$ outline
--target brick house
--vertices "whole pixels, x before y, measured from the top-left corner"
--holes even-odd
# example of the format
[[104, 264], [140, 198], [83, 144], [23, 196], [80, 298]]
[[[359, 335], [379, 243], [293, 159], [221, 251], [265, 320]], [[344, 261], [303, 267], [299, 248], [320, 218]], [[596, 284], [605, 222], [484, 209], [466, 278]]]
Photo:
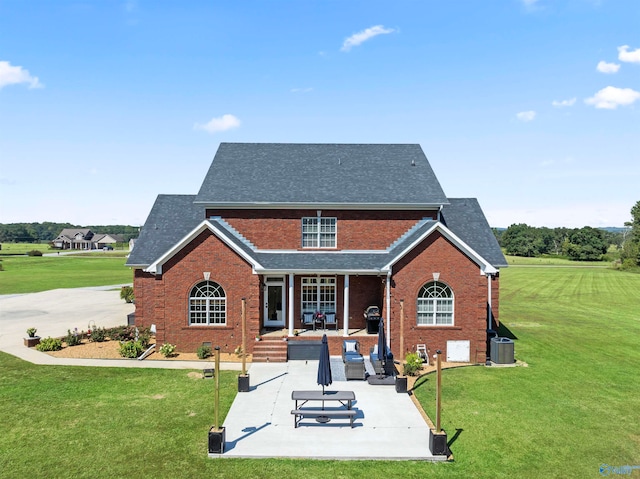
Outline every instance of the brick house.
[[331, 354], [339, 354], [343, 337], [356, 335], [365, 349], [376, 342], [376, 334], [368, 334], [364, 309], [373, 304], [380, 309], [391, 349], [398, 359], [424, 343], [432, 351], [440, 348], [449, 360], [485, 362], [487, 328], [498, 324], [499, 268], [508, 265], [476, 199], [446, 197], [420, 145], [372, 144], [221, 144], [197, 195], [158, 195], [126, 265], [133, 267], [137, 325], [156, 325], [158, 343], [171, 342], [180, 351], [193, 352], [205, 341], [231, 353], [241, 342], [241, 306], [245, 298], [248, 336], [283, 329], [291, 342], [304, 339], [293, 334], [302, 328], [302, 313], [333, 312], [338, 319], [337, 334], [329, 337]]

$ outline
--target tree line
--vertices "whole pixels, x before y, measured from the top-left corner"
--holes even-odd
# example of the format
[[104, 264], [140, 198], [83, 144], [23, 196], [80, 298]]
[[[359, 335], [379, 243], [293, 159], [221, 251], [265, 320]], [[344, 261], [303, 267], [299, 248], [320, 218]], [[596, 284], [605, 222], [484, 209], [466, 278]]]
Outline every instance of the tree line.
[[632, 267], [640, 265], [640, 200], [631, 209], [632, 220], [625, 223], [625, 227], [614, 231], [605, 230], [586, 226], [582, 228], [561, 228], [534, 227], [524, 224], [513, 224], [505, 230], [493, 230], [500, 245], [508, 255], [531, 257], [546, 255], [553, 255], [564, 256], [572, 260], [595, 261], [608, 259], [606, 255], [610, 246], [614, 245], [618, 251], [623, 266]]
[[0, 224], [0, 243], [14, 242], [33, 243], [44, 243], [52, 241], [58, 236], [63, 229], [68, 228], [87, 228], [95, 233], [102, 234], [120, 234], [126, 243], [132, 238], [138, 237], [139, 233], [139, 227], [124, 225], [99, 225], [81, 226], [68, 223], [42, 222], [44, 223], [22, 223]]

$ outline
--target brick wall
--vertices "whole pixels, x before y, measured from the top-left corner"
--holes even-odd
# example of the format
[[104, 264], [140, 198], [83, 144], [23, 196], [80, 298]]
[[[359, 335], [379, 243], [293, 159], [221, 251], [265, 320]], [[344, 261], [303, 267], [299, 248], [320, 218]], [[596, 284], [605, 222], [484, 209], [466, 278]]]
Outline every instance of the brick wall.
[[[259, 276], [252, 274], [251, 268], [244, 260], [222, 243], [210, 231], [205, 231], [163, 266], [163, 273], [159, 278], [136, 270], [135, 292], [140, 298], [136, 297], [136, 323], [145, 327], [155, 322], [157, 330], [156, 338], [159, 345], [168, 342], [177, 345], [177, 351], [194, 352], [204, 342], [211, 342], [213, 346], [220, 346], [222, 352], [231, 352], [241, 344], [241, 313], [242, 297], [246, 298], [247, 337], [254, 337], [259, 331], [259, 310], [261, 290]], [[188, 326], [188, 296], [193, 286], [204, 280], [203, 272], [211, 272], [210, 280], [222, 285], [226, 295], [226, 326]]]
[[[322, 217], [337, 217], [337, 249], [385, 249], [421, 219], [430, 215], [436, 219], [437, 212], [415, 211], [340, 211], [322, 210]], [[220, 216], [260, 249], [302, 249], [302, 217], [316, 217], [316, 210], [222, 210], [208, 209], [205, 217]]]
[[[246, 297], [247, 311], [247, 337], [252, 338], [260, 331], [262, 312], [262, 276], [253, 274], [250, 265], [209, 232], [204, 231], [165, 265], [161, 277], [135, 270], [134, 285], [136, 297], [136, 324], [147, 327], [156, 323], [158, 344], [169, 342], [177, 345], [178, 351], [193, 352], [205, 341], [220, 346], [223, 352], [232, 352], [241, 342], [241, 299]], [[432, 355], [440, 348], [446, 357], [446, 340], [469, 340], [471, 361], [484, 362], [486, 351], [487, 278], [481, 275], [479, 267], [439, 233], [435, 233], [393, 267], [391, 295], [391, 346], [398, 360], [410, 351], [415, 351], [416, 344], [426, 343]], [[210, 279], [223, 286], [227, 299], [227, 324], [223, 326], [188, 326], [188, 295], [193, 286], [204, 279], [203, 272], [211, 272]], [[416, 305], [418, 292], [423, 285], [433, 279], [433, 272], [440, 272], [440, 281], [450, 285], [454, 294], [454, 326], [416, 326]], [[350, 328], [366, 328], [363, 310], [372, 303], [380, 306], [385, 319], [385, 277], [351, 275], [350, 280]], [[340, 327], [344, 325], [343, 310], [344, 276], [337, 276], [336, 293], [336, 310]], [[295, 276], [294, 281], [294, 328], [300, 328], [301, 276]], [[499, 277], [492, 280], [492, 298], [494, 317], [498, 321], [499, 299]], [[400, 300], [404, 300], [404, 352], [400, 351]], [[362, 340], [363, 347], [376, 342], [373, 336]], [[248, 342], [249, 351], [253, 348], [253, 342]], [[289, 280], [285, 275], [285, 290]]]
[[[391, 315], [392, 349], [396, 355], [403, 357], [408, 352], [416, 351], [416, 344], [425, 343], [432, 356], [438, 348], [446, 359], [446, 340], [470, 340], [470, 361], [484, 363], [486, 352], [486, 334], [487, 278], [480, 274], [480, 268], [457, 248], [440, 234], [436, 233], [429, 238], [399, 262], [394, 268], [393, 282], [391, 292]], [[418, 293], [422, 285], [433, 280], [433, 272], [440, 272], [439, 280], [450, 286], [454, 295], [454, 326], [418, 326], [416, 313]], [[400, 300], [404, 300], [404, 352], [400, 352]], [[497, 317], [498, 305], [498, 279], [492, 285], [494, 313]]]

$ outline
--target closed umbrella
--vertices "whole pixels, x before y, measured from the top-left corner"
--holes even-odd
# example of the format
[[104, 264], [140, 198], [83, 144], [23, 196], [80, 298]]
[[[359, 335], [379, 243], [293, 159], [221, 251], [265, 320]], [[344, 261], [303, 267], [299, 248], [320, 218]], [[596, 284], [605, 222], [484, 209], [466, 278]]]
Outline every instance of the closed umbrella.
[[386, 341], [385, 337], [383, 320], [381, 316], [379, 323], [378, 336], [378, 357], [380, 361], [383, 368], [383, 371], [387, 369], [385, 367], [386, 359]]
[[332, 384], [332, 379], [331, 370], [329, 349], [328, 342], [326, 334], [324, 334], [322, 339], [322, 343], [320, 351], [318, 370], [317, 379], [317, 383], [323, 387], [323, 396], [325, 386], [328, 386]]

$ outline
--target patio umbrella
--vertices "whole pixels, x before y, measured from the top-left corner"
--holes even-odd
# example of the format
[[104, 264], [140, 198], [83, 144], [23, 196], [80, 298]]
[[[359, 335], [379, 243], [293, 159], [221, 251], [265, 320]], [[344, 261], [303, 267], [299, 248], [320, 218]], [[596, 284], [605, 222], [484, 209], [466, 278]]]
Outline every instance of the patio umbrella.
[[323, 387], [323, 396], [325, 386], [329, 386], [332, 382], [329, 348], [326, 334], [324, 334], [322, 339], [322, 343], [320, 351], [318, 370], [317, 379], [317, 383]]
[[383, 367], [386, 362], [386, 342], [384, 330], [384, 326], [382, 316], [379, 321], [378, 334], [378, 357]]

